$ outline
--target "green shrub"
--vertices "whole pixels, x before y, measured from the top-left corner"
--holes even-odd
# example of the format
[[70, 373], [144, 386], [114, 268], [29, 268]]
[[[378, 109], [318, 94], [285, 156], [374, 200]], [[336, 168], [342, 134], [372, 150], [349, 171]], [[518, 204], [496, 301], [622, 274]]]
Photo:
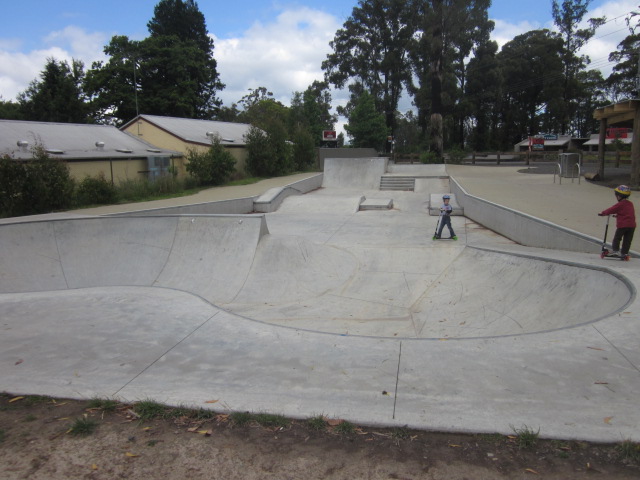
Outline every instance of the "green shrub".
[[435, 152], [429, 151], [427, 152], [423, 152], [420, 156], [420, 161], [424, 164], [436, 164], [443, 163], [443, 160], [439, 158], [438, 157]]
[[186, 166], [186, 171], [202, 185], [219, 185], [225, 183], [231, 176], [235, 169], [235, 160], [232, 154], [222, 146], [220, 137], [215, 135], [212, 139], [212, 146], [205, 152], [201, 152], [194, 150], [189, 150], [187, 156], [188, 162]]
[[458, 147], [453, 147], [455, 148], [450, 149], [448, 153], [448, 163], [455, 164], [461, 164], [466, 156], [466, 152]]
[[68, 208], [72, 205], [75, 183], [70, 174], [68, 166], [63, 161], [50, 157], [42, 146], [36, 145], [32, 150], [32, 159], [25, 161], [18, 161], [6, 155], [0, 158], [0, 216], [7, 217], [45, 213]]
[[111, 182], [107, 180], [102, 172], [96, 177], [91, 177], [87, 176], [78, 186], [76, 193], [76, 203], [81, 206], [88, 205], [102, 205], [115, 203], [117, 197], [116, 193], [116, 189]]

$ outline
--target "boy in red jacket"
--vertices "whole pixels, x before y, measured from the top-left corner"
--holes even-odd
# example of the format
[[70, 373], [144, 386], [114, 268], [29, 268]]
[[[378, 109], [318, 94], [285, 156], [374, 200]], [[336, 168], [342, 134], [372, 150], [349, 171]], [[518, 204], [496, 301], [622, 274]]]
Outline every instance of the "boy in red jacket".
[[[612, 241], [613, 255], [618, 255], [625, 257], [629, 252], [634, 233], [636, 226], [635, 212], [633, 203], [628, 200], [631, 193], [630, 188], [625, 185], [621, 185], [614, 189], [618, 202], [609, 208], [598, 214], [599, 216], [616, 215], [616, 231]], [[622, 244], [621, 250], [619, 251], [621, 240]]]

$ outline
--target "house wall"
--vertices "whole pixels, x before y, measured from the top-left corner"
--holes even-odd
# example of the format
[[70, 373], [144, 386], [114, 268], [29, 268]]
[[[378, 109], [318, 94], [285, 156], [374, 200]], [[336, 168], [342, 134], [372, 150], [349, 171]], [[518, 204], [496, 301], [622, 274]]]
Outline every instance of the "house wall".
[[[203, 152], [209, 148], [207, 145], [187, 142], [152, 124], [143, 118], [141, 118], [123, 130], [159, 148], [181, 152], [186, 157], [189, 150], [193, 150]], [[247, 149], [243, 146], [229, 146], [225, 145], [226, 150], [232, 154], [236, 161], [235, 169], [239, 172], [244, 173], [246, 169]], [[181, 175], [186, 175], [186, 169], [178, 174]], [[184, 158], [183, 167], [188, 162]]]
[[[93, 177], [97, 177], [102, 173], [107, 180], [113, 181], [116, 185], [126, 180], [142, 179], [147, 178], [148, 170], [148, 166], [147, 159], [116, 159], [67, 161], [71, 176], [78, 181], [81, 181], [88, 176]], [[171, 159], [172, 164], [179, 170], [184, 170], [184, 165], [182, 165], [182, 159]]]

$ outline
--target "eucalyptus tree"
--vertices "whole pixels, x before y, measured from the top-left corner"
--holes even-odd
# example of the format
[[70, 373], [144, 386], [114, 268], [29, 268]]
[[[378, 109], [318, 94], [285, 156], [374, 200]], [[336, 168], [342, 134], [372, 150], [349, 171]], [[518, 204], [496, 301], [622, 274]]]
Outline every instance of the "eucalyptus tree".
[[591, 0], [563, 0], [561, 4], [556, 0], [552, 0], [552, 13], [555, 24], [564, 42], [560, 51], [563, 65], [563, 109], [560, 129], [562, 134], [570, 133], [570, 125], [580, 102], [582, 101], [579, 97], [581, 88], [579, 81], [579, 74], [585, 71], [590, 61], [588, 56], [578, 54], [579, 50], [594, 36], [597, 28], [606, 22], [606, 17], [588, 19], [586, 28], [578, 28], [588, 11]]
[[322, 63], [326, 81], [340, 90], [348, 86], [351, 93], [351, 102], [342, 113], [348, 114], [363, 91], [368, 91], [373, 98], [376, 110], [384, 115], [386, 125], [392, 132], [395, 127], [396, 112], [403, 88], [410, 80], [411, 73], [408, 61], [408, 48], [415, 32], [416, 4], [415, 0], [360, 0], [357, 6], [353, 8], [352, 13], [330, 43], [332, 51]]
[[469, 60], [467, 71], [467, 81], [465, 94], [471, 106], [470, 120], [472, 125], [470, 129], [469, 144], [474, 150], [483, 151], [499, 149], [499, 145], [496, 141], [497, 137], [499, 110], [502, 97], [501, 93], [504, 87], [502, 74], [499, 67], [499, 62], [497, 57], [498, 45], [496, 41], [485, 41], [476, 48], [474, 57]]
[[319, 146], [322, 142], [322, 130], [332, 130], [337, 120], [336, 116], [331, 113], [331, 94], [326, 82], [315, 81], [303, 92], [294, 92], [291, 102], [289, 122], [290, 120], [290, 130], [293, 131], [299, 128], [303, 128], [307, 130], [313, 139], [314, 146]]
[[511, 41], [506, 43], [497, 55], [500, 67], [503, 83], [500, 107], [500, 141], [503, 148], [509, 147], [530, 135], [534, 135], [550, 130], [555, 130], [562, 120], [562, 102], [563, 66], [559, 55], [562, 45], [562, 39], [556, 34], [546, 29], [530, 31], [517, 36]]
[[415, 0], [418, 23], [417, 30], [413, 37], [411, 49], [411, 62], [413, 69], [413, 80], [409, 90], [413, 95], [421, 125], [428, 126], [430, 149], [439, 157], [443, 156], [444, 116], [452, 112], [453, 97], [448, 103], [445, 94], [458, 96], [464, 87], [465, 69], [464, 61], [472, 53], [473, 49], [485, 39], [494, 26], [493, 22], [488, 19], [488, 9], [491, 4], [491, 0]]
[[610, 53], [608, 58], [610, 62], [615, 62], [611, 73], [606, 81], [607, 88], [610, 99], [613, 103], [629, 98], [639, 98], [640, 92], [640, 88], [638, 84], [640, 72], [640, 34], [633, 32], [624, 39], [618, 44], [616, 51]]

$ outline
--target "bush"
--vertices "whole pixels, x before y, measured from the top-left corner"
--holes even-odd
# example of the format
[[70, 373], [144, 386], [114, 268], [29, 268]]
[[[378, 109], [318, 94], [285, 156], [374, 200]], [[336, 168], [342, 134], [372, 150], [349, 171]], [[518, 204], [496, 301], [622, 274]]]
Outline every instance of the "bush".
[[33, 156], [31, 160], [25, 162], [15, 160], [5, 155], [0, 160], [0, 216], [6, 217], [39, 214], [68, 208], [72, 205], [75, 183], [70, 175], [69, 168], [63, 161], [50, 157], [41, 145], [36, 145], [32, 151]]
[[291, 145], [287, 140], [286, 130], [281, 122], [277, 121], [273, 121], [267, 126], [267, 130], [262, 130], [255, 127], [251, 127], [245, 136], [245, 140], [248, 152], [247, 159], [247, 170], [251, 175], [261, 177], [269, 177], [286, 175], [294, 171], [293, 150]]
[[116, 189], [111, 182], [107, 180], [102, 172], [96, 177], [91, 177], [87, 176], [78, 186], [76, 193], [76, 202], [79, 206], [92, 205], [102, 205], [115, 203], [117, 197], [116, 193]]
[[199, 152], [195, 150], [189, 150], [187, 156], [188, 162], [186, 166], [186, 171], [202, 185], [219, 185], [225, 183], [230, 177], [235, 169], [235, 160], [232, 154], [223, 147], [219, 136], [212, 137], [212, 146], [205, 152]]
[[466, 156], [466, 152], [458, 147], [453, 147], [455, 148], [450, 149], [448, 153], [448, 163], [455, 164], [461, 164]]
[[423, 152], [420, 156], [420, 161], [424, 164], [436, 164], [443, 163], [442, 159], [438, 158], [435, 152], [430, 151], [428, 152]]

